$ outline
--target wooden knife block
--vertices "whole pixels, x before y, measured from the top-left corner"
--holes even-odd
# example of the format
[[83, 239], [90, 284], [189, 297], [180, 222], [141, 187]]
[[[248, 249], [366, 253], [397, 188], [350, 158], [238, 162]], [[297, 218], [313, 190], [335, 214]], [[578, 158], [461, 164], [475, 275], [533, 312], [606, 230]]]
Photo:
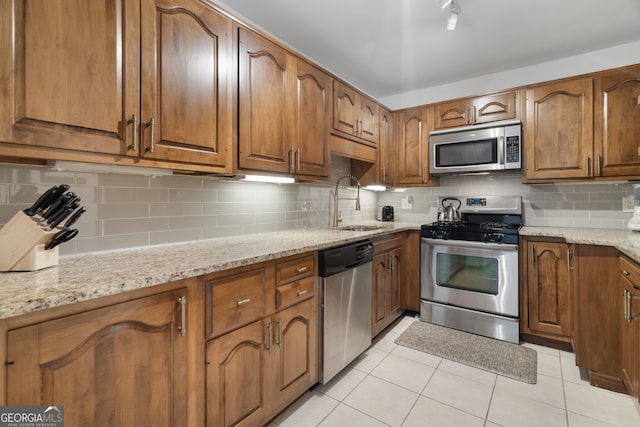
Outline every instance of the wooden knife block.
[[20, 210], [11, 220], [0, 229], [0, 271], [33, 271], [59, 264], [58, 247], [45, 251], [44, 246], [59, 229], [48, 231], [34, 220], [39, 216], [30, 217]]

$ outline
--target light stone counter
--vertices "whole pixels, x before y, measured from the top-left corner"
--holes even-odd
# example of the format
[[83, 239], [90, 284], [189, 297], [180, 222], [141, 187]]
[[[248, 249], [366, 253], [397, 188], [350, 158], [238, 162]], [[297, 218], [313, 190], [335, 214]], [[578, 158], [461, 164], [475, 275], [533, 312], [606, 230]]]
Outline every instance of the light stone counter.
[[557, 237], [564, 238], [567, 243], [584, 244], [588, 244], [604, 246], [611, 246], [616, 248], [633, 260], [640, 263], [640, 232], [636, 232], [625, 230], [593, 229], [579, 228], [543, 227], [525, 226], [520, 229], [520, 236], [534, 236]]
[[62, 257], [59, 265], [35, 272], [14, 272], [0, 273], [0, 319], [128, 291], [265, 261], [339, 245], [403, 230], [418, 230], [421, 224], [406, 222], [380, 222], [373, 221], [369, 223], [384, 227], [375, 231], [360, 232], [325, 229], [307, 229], [238, 236], [128, 250], [113, 251], [70, 257]]

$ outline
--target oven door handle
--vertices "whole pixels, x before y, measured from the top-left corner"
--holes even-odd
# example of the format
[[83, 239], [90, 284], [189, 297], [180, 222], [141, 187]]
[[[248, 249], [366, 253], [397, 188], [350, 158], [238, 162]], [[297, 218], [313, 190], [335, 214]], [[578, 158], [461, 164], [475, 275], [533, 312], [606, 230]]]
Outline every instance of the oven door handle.
[[512, 244], [508, 244], [490, 243], [470, 241], [452, 240], [441, 239], [421, 238], [421, 241], [428, 244], [447, 246], [464, 247], [469, 248], [486, 249], [490, 250], [492, 249], [506, 251], [517, 251], [519, 245]]

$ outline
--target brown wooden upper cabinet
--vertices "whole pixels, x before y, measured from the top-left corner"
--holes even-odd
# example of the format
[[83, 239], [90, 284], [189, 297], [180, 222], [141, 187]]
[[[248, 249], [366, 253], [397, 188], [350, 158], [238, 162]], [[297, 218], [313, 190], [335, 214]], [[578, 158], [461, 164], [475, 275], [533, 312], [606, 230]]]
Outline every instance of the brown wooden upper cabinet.
[[594, 146], [595, 176], [610, 177], [632, 177], [636, 180], [640, 175], [640, 66], [634, 66], [598, 76], [594, 80]]
[[525, 152], [525, 167], [524, 180], [570, 178], [584, 178], [592, 176], [593, 132], [593, 91], [591, 78], [580, 78], [536, 86], [526, 90]]
[[333, 129], [335, 134], [341, 136], [361, 142], [363, 141], [372, 144], [377, 144], [379, 140], [379, 106], [367, 97], [361, 94], [354, 89], [334, 79], [333, 114]]
[[291, 54], [283, 48], [248, 30], [239, 28], [239, 133], [238, 168], [243, 171], [250, 170], [276, 172], [297, 175], [325, 177], [329, 175], [329, 138], [331, 78], [317, 68]]
[[[203, 164], [216, 167], [221, 171], [229, 170], [232, 138], [232, 93], [231, 89], [232, 53], [231, 20], [196, 0], [151, 0], [99, 2], [80, 0], [57, 0], [47, 1], [21, 0], [0, 2], [3, 35], [0, 39], [0, 90], [4, 95], [0, 101], [0, 140], [10, 143], [75, 151]], [[73, 22], [73, 25], [60, 25], [59, 22]]]
[[429, 132], [428, 121], [429, 112], [431, 107], [415, 107], [397, 112], [396, 134], [397, 158], [397, 185], [429, 185], [433, 184], [430, 177], [428, 169], [428, 136]]
[[546, 84], [529, 89], [526, 93], [525, 181], [588, 178], [615, 178], [638, 179], [640, 175], [640, 66], [632, 66], [592, 76]]
[[500, 120], [513, 119], [517, 117], [517, 112], [516, 91], [500, 93], [473, 98], [468, 98], [434, 104], [434, 128], [439, 129], [460, 126], [485, 123]]

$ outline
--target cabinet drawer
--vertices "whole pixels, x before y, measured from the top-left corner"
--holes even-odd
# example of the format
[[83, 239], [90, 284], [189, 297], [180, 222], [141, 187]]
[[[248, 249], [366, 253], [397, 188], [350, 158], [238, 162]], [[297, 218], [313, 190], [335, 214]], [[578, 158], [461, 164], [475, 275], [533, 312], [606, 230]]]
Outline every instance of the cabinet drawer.
[[620, 257], [620, 268], [623, 275], [632, 283], [634, 287], [640, 289], [640, 266], [631, 260], [624, 257]]
[[265, 307], [267, 276], [265, 269], [260, 269], [206, 282], [206, 333], [208, 338], [213, 337], [260, 319], [265, 316]]
[[276, 309], [280, 309], [297, 303], [313, 296], [314, 292], [315, 277], [307, 277], [300, 280], [279, 286], [276, 289]]
[[277, 264], [276, 269], [276, 284], [279, 285], [306, 277], [313, 276], [315, 271], [315, 259], [313, 255], [308, 255], [308, 256]]

